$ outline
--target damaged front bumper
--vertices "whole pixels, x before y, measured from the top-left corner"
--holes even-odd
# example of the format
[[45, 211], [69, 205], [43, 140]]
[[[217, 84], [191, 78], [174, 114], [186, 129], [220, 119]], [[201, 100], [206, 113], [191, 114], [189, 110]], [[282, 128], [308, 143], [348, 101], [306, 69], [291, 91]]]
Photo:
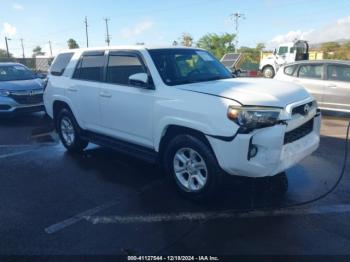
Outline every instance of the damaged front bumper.
[[[299, 121], [298, 126], [295, 127], [282, 124], [254, 131], [249, 134], [239, 134], [230, 142], [207, 136], [208, 139], [214, 151], [221, 168], [229, 174], [250, 177], [260, 177], [273, 176], [284, 171], [293, 166], [314, 152], [319, 147], [320, 137], [321, 114], [319, 113], [304, 118], [302, 122]], [[253, 155], [251, 150], [254, 150]]]

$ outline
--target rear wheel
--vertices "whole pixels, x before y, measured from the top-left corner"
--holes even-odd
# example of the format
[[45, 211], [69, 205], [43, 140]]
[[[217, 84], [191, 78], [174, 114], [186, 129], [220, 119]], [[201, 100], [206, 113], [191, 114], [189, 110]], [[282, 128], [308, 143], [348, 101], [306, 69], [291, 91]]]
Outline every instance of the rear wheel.
[[164, 156], [163, 164], [167, 174], [171, 177], [180, 193], [193, 200], [201, 201], [206, 200], [216, 194], [221, 184], [222, 172], [210, 147], [200, 139], [197, 138], [191, 135], [179, 135], [170, 141], [165, 151]]
[[263, 76], [266, 78], [273, 78], [275, 75], [275, 71], [273, 67], [271, 66], [266, 66], [263, 70]]
[[71, 111], [65, 108], [63, 108], [58, 114], [57, 118], [56, 119], [56, 128], [59, 136], [62, 143], [68, 151], [77, 152], [83, 151], [87, 146], [88, 145], [88, 141], [84, 140], [80, 137], [80, 129]]

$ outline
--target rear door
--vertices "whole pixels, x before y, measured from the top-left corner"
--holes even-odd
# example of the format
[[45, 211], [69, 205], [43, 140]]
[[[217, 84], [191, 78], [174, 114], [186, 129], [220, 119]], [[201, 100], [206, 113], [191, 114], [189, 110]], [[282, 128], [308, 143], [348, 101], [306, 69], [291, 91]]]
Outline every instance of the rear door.
[[320, 63], [321, 64], [304, 64], [304, 63], [299, 66], [297, 73], [297, 78], [293, 81], [298, 84], [299, 84], [308, 90], [308, 92], [312, 94], [321, 106], [323, 102], [324, 88], [324, 65]]
[[325, 84], [324, 107], [335, 110], [350, 111], [350, 65], [340, 64], [327, 64], [327, 74]]
[[104, 68], [106, 59], [103, 51], [89, 51], [83, 53], [79, 61], [76, 69], [67, 89], [67, 95], [72, 102], [75, 110], [74, 114], [83, 128], [93, 131], [99, 131], [100, 120], [99, 101], [99, 89], [101, 84], [104, 80]]

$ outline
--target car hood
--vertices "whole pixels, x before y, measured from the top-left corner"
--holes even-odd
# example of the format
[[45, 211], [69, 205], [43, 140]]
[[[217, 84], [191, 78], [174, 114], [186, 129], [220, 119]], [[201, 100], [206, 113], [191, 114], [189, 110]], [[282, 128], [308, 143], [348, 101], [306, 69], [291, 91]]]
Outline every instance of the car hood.
[[29, 79], [31, 80], [27, 80], [9, 81], [0, 81], [0, 90], [16, 91], [29, 90], [42, 89], [43, 87], [43, 81], [40, 79]]
[[235, 79], [227, 79], [209, 82], [205, 82], [186, 85], [179, 87], [180, 89], [190, 91], [231, 99], [236, 101], [243, 105], [265, 106], [284, 107], [292, 103], [310, 98], [310, 94], [302, 87], [291, 83], [283, 82], [271, 79], [253, 78], [237, 78]]

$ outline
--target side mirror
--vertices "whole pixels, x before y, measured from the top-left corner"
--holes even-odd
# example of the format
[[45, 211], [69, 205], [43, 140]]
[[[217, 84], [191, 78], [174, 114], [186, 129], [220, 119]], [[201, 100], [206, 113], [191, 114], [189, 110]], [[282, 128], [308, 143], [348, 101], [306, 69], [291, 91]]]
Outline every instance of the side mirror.
[[273, 53], [275, 56], [277, 54], [277, 50], [275, 49]]
[[146, 88], [149, 86], [149, 79], [147, 74], [145, 73], [136, 73], [138, 74], [134, 74], [130, 76], [129, 77], [129, 84], [132, 85], [139, 87]]

